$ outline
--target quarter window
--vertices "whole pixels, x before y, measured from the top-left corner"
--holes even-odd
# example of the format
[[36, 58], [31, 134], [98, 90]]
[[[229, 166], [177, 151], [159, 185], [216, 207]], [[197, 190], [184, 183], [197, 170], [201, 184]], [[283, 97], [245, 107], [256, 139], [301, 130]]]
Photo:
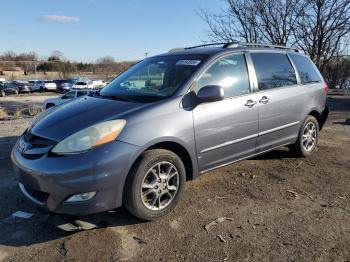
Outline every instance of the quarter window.
[[210, 67], [202, 76], [198, 82], [199, 89], [205, 86], [210, 85], [218, 85], [223, 87], [224, 91], [225, 97], [232, 97], [241, 95], [246, 94], [250, 92], [250, 88], [248, 75], [246, 63], [245, 58], [243, 54], [235, 55], [228, 56], [221, 58], [212, 65]]
[[312, 64], [312, 62], [306, 57], [300, 55], [292, 54], [288, 54], [291, 58], [297, 69], [301, 79], [301, 84], [305, 84], [313, 82], [317, 82], [322, 81], [322, 77], [321, 76], [316, 68], [316, 66]]
[[251, 55], [253, 62], [257, 78], [258, 84], [258, 88], [261, 90], [276, 88], [284, 86], [288, 86], [297, 84], [296, 75], [294, 70], [286, 54], [278, 53], [252, 53]]

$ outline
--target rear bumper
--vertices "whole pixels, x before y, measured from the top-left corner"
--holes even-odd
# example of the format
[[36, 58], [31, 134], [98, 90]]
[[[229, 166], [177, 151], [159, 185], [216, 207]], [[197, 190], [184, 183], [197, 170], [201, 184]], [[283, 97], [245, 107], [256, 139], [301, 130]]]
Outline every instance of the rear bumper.
[[[19, 176], [19, 187], [23, 194], [35, 205], [46, 211], [55, 213], [73, 215], [85, 215], [113, 209], [122, 206], [122, 201], [123, 189], [125, 180], [130, 168], [137, 157], [143, 150], [142, 148], [122, 142], [116, 141], [99, 147], [86, 153], [66, 156], [50, 156], [47, 154], [38, 159], [27, 159], [23, 157], [16, 145], [12, 152], [12, 159], [14, 163], [18, 168]], [[75, 194], [82, 193], [96, 191], [96, 195], [88, 201], [68, 203], [64, 200]]]

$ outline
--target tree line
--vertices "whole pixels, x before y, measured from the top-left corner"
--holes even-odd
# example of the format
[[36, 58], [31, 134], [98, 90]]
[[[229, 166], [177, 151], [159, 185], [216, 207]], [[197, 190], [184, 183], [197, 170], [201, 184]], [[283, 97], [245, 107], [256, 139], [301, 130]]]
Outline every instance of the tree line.
[[279, 45], [296, 47], [308, 54], [326, 78], [330, 86], [342, 85], [346, 82], [346, 78], [350, 78], [350, 62], [349, 51], [350, 29], [350, 0], [223, 0], [226, 4], [226, 8], [220, 13], [213, 13], [207, 10], [200, 10], [200, 15], [209, 27], [208, 34], [211, 41], [216, 42], [232, 42], [241, 41], [251, 43], [269, 43]]
[[88, 63], [71, 61], [63, 56], [63, 54], [59, 51], [53, 51], [51, 55], [45, 60], [39, 59], [39, 56], [35, 52], [21, 53], [18, 54], [12, 51], [8, 51], [0, 55], [0, 75], [2, 75], [4, 70], [13, 70], [17, 67], [24, 71], [24, 74], [34, 73], [35, 71], [44, 73], [51, 72], [57, 72], [62, 79], [66, 79], [75, 74], [87, 72], [100, 75], [107, 79], [114, 77], [124, 71], [132, 65], [136, 63], [136, 61], [117, 62], [112, 56], [106, 56], [98, 59], [93, 63]]

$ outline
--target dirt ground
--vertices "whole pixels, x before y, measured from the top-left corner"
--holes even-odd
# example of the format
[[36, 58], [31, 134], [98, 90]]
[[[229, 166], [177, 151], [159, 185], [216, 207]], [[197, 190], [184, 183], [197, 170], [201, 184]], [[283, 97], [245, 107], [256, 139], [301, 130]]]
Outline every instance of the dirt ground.
[[[41, 214], [24, 200], [17, 188], [17, 179], [10, 158], [10, 152], [16, 140], [30, 122], [29, 118], [0, 122], [0, 261], [174, 261], [350, 261], [350, 96], [330, 96], [328, 103], [332, 111], [329, 119], [321, 134], [317, 150], [309, 159], [293, 158], [286, 148], [279, 149], [254, 159], [240, 162], [206, 174], [186, 185], [186, 192], [179, 206], [168, 216], [153, 222], [142, 222], [132, 217], [121, 209], [80, 219], [96, 224], [98, 228], [84, 231], [66, 232], [56, 227], [63, 223], [62, 219]], [[34, 213], [30, 219], [14, 218], [11, 214], [18, 210]], [[222, 222], [212, 225], [207, 231], [204, 227], [217, 218]]]

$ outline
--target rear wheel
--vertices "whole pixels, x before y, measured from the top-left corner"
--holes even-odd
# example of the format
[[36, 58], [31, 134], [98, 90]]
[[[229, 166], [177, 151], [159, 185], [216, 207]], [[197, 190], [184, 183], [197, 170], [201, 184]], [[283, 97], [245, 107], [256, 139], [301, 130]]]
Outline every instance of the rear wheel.
[[297, 140], [294, 144], [290, 146], [290, 148], [294, 155], [301, 157], [306, 157], [312, 154], [316, 148], [317, 142], [318, 142], [319, 128], [318, 122], [315, 117], [308, 115], [310, 116], [307, 116], [299, 132], [299, 135]]
[[155, 149], [144, 152], [135, 164], [128, 177], [125, 185], [123, 202], [126, 209], [131, 213], [137, 217], [144, 220], [152, 220], [158, 218], [167, 214], [174, 209], [183, 192], [186, 178], [186, 173], [185, 168], [180, 158], [174, 153], [170, 151], [162, 149]]
[[1, 90], [0, 92], [0, 96], [3, 97], [5, 97], [6, 93], [5, 95], [5, 91]]

